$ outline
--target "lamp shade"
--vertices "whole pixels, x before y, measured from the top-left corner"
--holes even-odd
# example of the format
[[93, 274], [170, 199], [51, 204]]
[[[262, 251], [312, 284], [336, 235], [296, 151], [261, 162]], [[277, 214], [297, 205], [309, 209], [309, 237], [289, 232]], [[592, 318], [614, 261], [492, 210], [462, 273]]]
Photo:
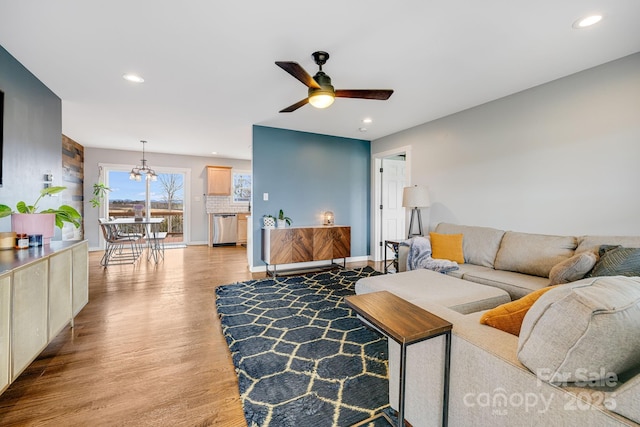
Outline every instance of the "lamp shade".
[[316, 108], [323, 109], [321, 108], [326, 108], [333, 104], [334, 100], [333, 94], [329, 92], [321, 90], [318, 90], [309, 96], [309, 103]]
[[410, 187], [405, 187], [403, 190], [403, 200], [402, 207], [426, 207], [430, 206], [430, 202], [429, 198], [428, 189], [426, 186], [418, 185]]

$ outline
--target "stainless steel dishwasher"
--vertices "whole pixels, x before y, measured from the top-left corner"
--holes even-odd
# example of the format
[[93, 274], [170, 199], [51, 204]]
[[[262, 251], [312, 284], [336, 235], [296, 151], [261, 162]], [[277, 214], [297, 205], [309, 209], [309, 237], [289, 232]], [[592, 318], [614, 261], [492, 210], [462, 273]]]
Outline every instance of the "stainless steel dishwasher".
[[221, 213], [213, 215], [213, 246], [226, 245], [235, 245], [237, 238], [237, 214], [225, 214]]

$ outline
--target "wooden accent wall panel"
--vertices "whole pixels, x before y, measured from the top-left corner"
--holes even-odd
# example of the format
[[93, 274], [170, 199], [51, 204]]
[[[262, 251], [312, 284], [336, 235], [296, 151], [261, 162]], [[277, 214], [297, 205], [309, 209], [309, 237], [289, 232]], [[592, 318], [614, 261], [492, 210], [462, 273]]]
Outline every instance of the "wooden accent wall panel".
[[[84, 189], [84, 147], [78, 143], [62, 134], [62, 183], [53, 185], [62, 185], [68, 188], [62, 194], [61, 204], [68, 204], [77, 210], [84, 219], [84, 199], [83, 195]], [[84, 235], [84, 222], [81, 227], [77, 229], [72, 224], [65, 224], [62, 230], [62, 240], [82, 240]], [[54, 176], [54, 183], [59, 182], [57, 177]], [[93, 186], [93, 181], [89, 185]]]

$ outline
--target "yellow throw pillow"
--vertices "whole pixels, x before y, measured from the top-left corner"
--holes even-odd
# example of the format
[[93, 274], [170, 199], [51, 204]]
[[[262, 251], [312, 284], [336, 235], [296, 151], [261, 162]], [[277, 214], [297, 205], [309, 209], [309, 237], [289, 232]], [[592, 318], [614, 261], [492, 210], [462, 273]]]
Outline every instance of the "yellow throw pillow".
[[514, 301], [496, 307], [484, 313], [480, 319], [480, 323], [499, 329], [512, 334], [518, 336], [520, 331], [523, 320], [527, 312], [539, 297], [556, 286], [549, 286], [530, 293], [523, 297]]
[[432, 257], [435, 259], [445, 259], [457, 262], [458, 263], [464, 263], [463, 244], [463, 234], [439, 234], [441, 233], [429, 232], [432, 251]]

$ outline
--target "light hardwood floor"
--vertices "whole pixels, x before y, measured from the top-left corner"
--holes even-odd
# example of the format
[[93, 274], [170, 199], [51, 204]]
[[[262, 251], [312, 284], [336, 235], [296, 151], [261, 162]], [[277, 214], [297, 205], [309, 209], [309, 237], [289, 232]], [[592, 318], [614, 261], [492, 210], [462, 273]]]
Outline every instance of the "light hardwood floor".
[[[157, 265], [142, 259], [135, 265], [118, 265], [103, 269], [99, 264], [102, 252], [91, 252], [90, 257], [89, 290], [90, 302], [75, 319], [75, 328], [66, 327], [0, 398], [0, 426], [42, 425], [61, 426], [95, 426], [110, 425], [145, 426], [246, 426], [239, 397], [236, 377], [215, 308], [215, 287], [224, 284], [264, 277], [264, 273], [253, 275], [248, 271], [244, 248], [191, 246], [187, 248], [165, 250], [165, 260]], [[362, 266], [368, 263], [355, 263], [348, 266]]]

